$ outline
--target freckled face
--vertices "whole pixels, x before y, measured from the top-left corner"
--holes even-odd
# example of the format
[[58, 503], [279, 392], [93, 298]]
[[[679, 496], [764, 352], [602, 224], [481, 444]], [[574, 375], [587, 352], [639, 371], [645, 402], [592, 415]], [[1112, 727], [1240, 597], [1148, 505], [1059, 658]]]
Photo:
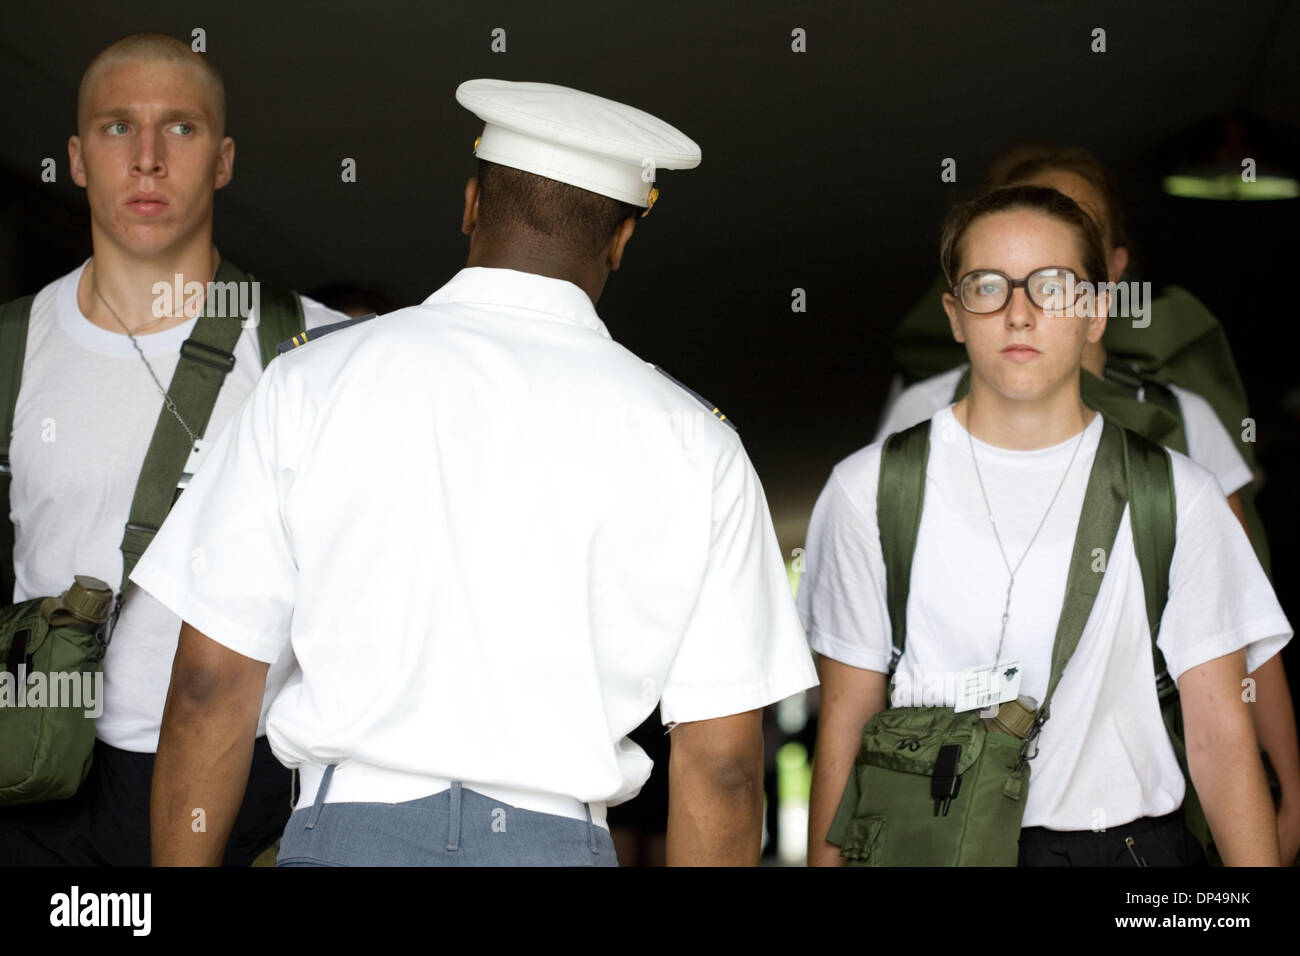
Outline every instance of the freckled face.
[[[951, 294], [943, 297], [955, 338], [966, 345], [973, 372], [1006, 398], [1032, 401], [1050, 393], [1078, 372], [1085, 344], [1100, 339], [1104, 326], [1095, 319], [1076, 317], [1071, 309], [1063, 316], [1048, 315], [1030, 301], [1023, 288], [1016, 288], [1004, 308], [991, 314], [969, 314]], [[1079, 237], [1069, 225], [1041, 212], [1021, 209], [988, 214], [973, 222], [962, 239], [956, 278], [979, 269], [998, 270], [1017, 280], [1045, 266], [1062, 266], [1084, 275]]]

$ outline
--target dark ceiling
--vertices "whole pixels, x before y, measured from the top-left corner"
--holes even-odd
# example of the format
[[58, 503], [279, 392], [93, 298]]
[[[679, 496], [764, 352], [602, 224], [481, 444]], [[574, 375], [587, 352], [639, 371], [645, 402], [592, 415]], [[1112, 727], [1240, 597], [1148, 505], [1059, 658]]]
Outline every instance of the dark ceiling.
[[[1192, 124], [1230, 109], [1251, 110], [1291, 137], [1300, 125], [1300, 11], [1294, 3], [1191, 2], [809, 3], [457, 3], [169, 3], [6, 5], [0, 16], [0, 162], [6, 171], [2, 294], [27, 291], [70, 268], [89, 252], [83, 199], [67, 175], [66, 150], [79, 76], [94, 52], [125, 33], [151, 29], [187, 38], [199, 26], [229, 89], [229, 131], [238, 144], [234, 181], [218, 198], [216, 242], [234, 261], [305, 291], [340, 280], [374, 285], [403, 305], [425, 298], [462, 264], [466, 244], [457, 227], [478, 122], [453, 101], [455, 86], [473, 76], [544, 81], [578, 87], [646, 109], [678, 126], [703, 146], [700, 168], [661, 176], [662, 202], [640, 227], [599, 308], [616, 339], [719, 403], [736, 420], [769, 491], [786, 550], [800, 542], [811, 503], [834, 461], [869, 440], [889, 380], [889, 330], [935, 273], [937, 224], [948, 202], [978, 181], [989, 158], [1016, 139], [1086, 144], [1121, 177], [1149, 278], [1188, 285], [1229, 320], [1239, 274], [1206, 277], [1213, 263], [1283, 262], [1277, 239], [1286, 236], [1289, 267], [1300, 203], [1210, 204], [1164, 199], [1155, 187], [1165, 144]], [[1231, 331], [1243, 367], [1273, 400], [1289, 382], [1264, 349], [1249, 350], [1252, 325]], [[57, 157], [58, 183], [39, 183], [41, 160]], [[939, 181], [944, 157], [957, 159], [958, 184]], [[790, 312], [791, 289], [806, 289], [807, 313]], [[357, 161], [357, 183], [340, 182], [344, 157]], [[806, 30], [807, 53], [791, 52], [791, 30]], [[1092, 30], [1106, 30], [1106, 53], [1091, 53]], [[506, 53], [491, 52], [491, 31], [506, 30]], [[1241, 323], [1268, 320], [1251, 307]]]

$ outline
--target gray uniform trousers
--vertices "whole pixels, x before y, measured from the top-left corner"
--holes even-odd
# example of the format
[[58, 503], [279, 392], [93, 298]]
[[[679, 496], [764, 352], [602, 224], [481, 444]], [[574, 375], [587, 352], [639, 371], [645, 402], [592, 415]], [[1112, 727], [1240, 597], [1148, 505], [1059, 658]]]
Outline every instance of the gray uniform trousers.
[[614, 846], [608, 831], [593, 822], [588, 805], [586, 821], [514, 807], [453, 783], [449, 790], [397, 804], [360, 802], [324, 803], [324, 798], [335, 768], [327, 767], [312, 806], [293, 812], [281, 841], [276, 866], [618, 866]]

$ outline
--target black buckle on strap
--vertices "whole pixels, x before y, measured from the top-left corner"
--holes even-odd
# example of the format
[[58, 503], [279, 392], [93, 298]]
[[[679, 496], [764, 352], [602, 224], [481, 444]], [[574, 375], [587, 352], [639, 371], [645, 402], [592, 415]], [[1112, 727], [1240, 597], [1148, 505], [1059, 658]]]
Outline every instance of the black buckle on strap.
[[228, 374], [235, 366], [235, 358], [233, 354], [187, 337], [181, 346], [180, 353], [184, 357], [216, 369]]

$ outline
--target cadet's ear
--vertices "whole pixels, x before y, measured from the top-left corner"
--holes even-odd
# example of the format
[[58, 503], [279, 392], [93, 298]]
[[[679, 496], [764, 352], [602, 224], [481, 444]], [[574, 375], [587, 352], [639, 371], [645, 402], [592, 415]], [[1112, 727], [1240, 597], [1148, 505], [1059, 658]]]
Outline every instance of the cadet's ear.
[[467, 182], [465, 189], [465, 202], [462, 221], [462, 232], [466, 235], [472, 235], [477, 225], [478, 211], [478, 202], [480, 191], [480, 183], [477, 177], [471, 177]]
[[1130, 259], [1128, 249], [1124, 246], [1117, 246], [1111, 250], [1107, 258], [1111, 281], [1119, 282], [1127, 270]]
[[942, 303], [945, 311], [949, 318], [951, 331], [956, 342], [964, 344], [964, 337], [958, 316], [959, 309], [957, 300], [950, 293], [944, 293], [942, 297]]
[[1100, 342], [1106, 329], [1110, 304], [1109, 294], [1108, 290], [1099, 289], [1094, 302], [1093, 314], [1086, 317], [1085, 342], [1094, 343]]
[[635, 227], [635, 219], [629, 217], [622, 221], [611, 240], [607, 250], [606, 265], [610, 271], [618, 271], [627, 242], [630, 240]]
[[68, 145], [69, 158], [72, 180], [79, 186], [85, 189], [86, 183], [85, 171], [82, 156], [82, 145], [79, 136], [74, 135], [69, 138]]
[[233, 175], [233, 166], [235, 155], [235, 145], [232, 138], [227, 136], [223, 138], [219, 147], [216, 177], [214, 185], [217, 190], [223, 188], [230, 182]]

